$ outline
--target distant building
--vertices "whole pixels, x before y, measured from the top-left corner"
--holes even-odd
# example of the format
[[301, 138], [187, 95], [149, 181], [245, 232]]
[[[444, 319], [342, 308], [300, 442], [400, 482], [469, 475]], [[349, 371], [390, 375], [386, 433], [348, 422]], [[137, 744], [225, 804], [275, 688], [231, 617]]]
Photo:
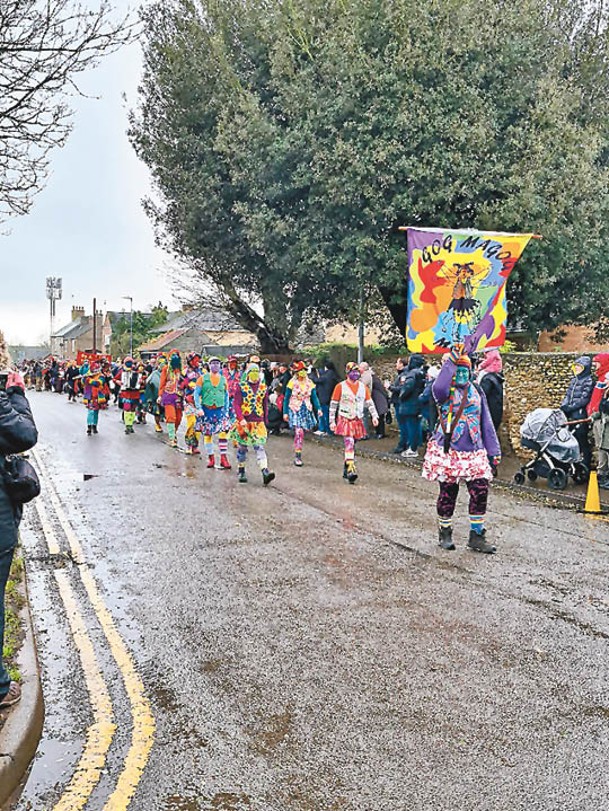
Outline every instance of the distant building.
[[13, 346], [9, 346], [9, 350], [13, 363], [18, 364], [25, 360], [44, 360], [50, 353], [48, 345], [40, 346], [35, 346], [15, 345]]
[[[51, 339], [51, 354], [67, 360], [75, 360], [79, 351], [90, 351], [95, 348], [100, 351], [103, 347], [102, 338], [103, 315], [101, 311], [97, 312], [95, 320], [92, 315], [85, 315], [85, 308], [74, 306], [72, 310], [72, 317], [70, 322], [55, 332]], [[94, 325], [96, 334], [94, 337]]]
[[230, 354], [241, 355], [249, 354], [258, 348], [256, 336], [241, 327], [229, 314], [212, 308], [197, 308], [185, 306], [181, 311], [170, 313], [166, 322], [151, 331], [155, 337], [141, 345], [137, 350], [144, 359], [160, 352], [167, 352], [177, 348], [180, 352], [197, 351], [206, 356], [217, 354], [222, 357], [226, 357]]

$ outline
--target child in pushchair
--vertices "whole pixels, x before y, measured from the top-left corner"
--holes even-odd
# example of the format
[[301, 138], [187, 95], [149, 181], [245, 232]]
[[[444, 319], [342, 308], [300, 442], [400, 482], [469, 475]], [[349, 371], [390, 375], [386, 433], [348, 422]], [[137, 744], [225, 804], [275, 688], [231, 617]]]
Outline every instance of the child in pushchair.
[[535, 457], [520, 468], [513, 478], [517, 484], [523, 484], [527, 478], [531, 483], [539, 477], [546, 478], [549, 487], [556, 490], [562, 490], [566, 487], [570, 476], [576, 484], [586, 483], [590, 472], [581, 460], [581, 454], [578, 442], [569, 429], [566, 417], [560, 409], [538, 408], [527, 415], [520, 429], [522, 447], [535, 452]]

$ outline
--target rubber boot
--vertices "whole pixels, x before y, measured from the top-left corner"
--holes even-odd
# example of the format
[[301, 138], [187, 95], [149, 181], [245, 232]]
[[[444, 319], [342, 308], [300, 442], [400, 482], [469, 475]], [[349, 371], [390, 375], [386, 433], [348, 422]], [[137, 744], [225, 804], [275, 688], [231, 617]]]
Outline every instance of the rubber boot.
[[232, 467], [228, 458], [226, 454], [222, 453], [220, 456], [220, 465], [221, 469], [223, 469], [230, 470]]
[[484, 529], [479, 533], [474, 530], [470, 530], [469, 538], [467, 546], [474, 551], [477, 552], [489, 554], [494, 554], [497, 548], [493, 545], [488, 543], [485, 538], [486, 530]]
[[275, 473], [271, 471], [267, 468], [262, 469], [263, 485], [266, 486], [275, 479]]
[[452, 538], [452, 527], [441, 527], [439, 530], [439, 545], [442, 549], [449, 550], [455, 550], [455, 545]]
[[92, 427], [92, 430], [93, 434], [98, 434], [98, 426], [94, 424]]
[[241, 483], [247, 483], [247, 481], [246, 470], [244, 465], [239, 465], [238, 470], [238, 482]]
[[209, 454], [208, 459], [207, 468], [211, 468], [210, 469], [215, 467], [215, 458], [214, 454]]
[[92, 432], [92, 427], [93, 426], [89, 425], [87, 427], [87, 435], [90, 436], [91, 436]]
[[302, 458], [302, 452], [300, 451], [296, 451], [295, 454], [294, 461], [294, 465], [299, 467], [303, 465]]
[[343, 477], [344, 479], [348, 479], [348, 469], [347, 462], [344, 462], [343, 473]]

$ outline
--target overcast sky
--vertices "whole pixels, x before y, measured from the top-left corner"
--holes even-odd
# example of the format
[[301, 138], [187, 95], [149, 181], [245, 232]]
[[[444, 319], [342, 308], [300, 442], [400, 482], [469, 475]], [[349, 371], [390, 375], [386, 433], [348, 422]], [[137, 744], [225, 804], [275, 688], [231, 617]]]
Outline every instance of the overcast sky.
[[[141, 199], [150, 192], [148, 169], [137, 160], [126, 136], [128, 107], [134, 107], [141, 65], [140, 46], [135, 44], [107, 58], [94, 70], [82, 75], [79, 83], [82, 90], [99, 98], [75, 99], [74, 130], [65, 148], [52, 154], [52, 175], [46, 187], [37, 197], [29, 215], [9, 221], [1, 231], [9, 233], [0, 237], [0, 276], [2, 280], [2, 296], [0, 300], [0, 324], [10, 343], [36, 344], [49, 337], [49, 309], [45, 294], [45, 277], [56, 276], [63, 277], [63, 301], [59, 302], [55, 328], [69, 322], [72, 305], [84, 306], [90, 314], [93, 296], [97, 297], [98, 309], [129, 309], [129, 303], [121, 296], [133, 296], [135, 309], [143, 309], [161, 300], [175, 308], [169, 286], [163, 278], [163, 266], [170, 260], [154, 246], [152, 227], [141, 207]], [[114, 4], [125, 8], [127, 3], [119, 0]], [[122, 98], [124, 92], [127, 96], [127, 105]]]

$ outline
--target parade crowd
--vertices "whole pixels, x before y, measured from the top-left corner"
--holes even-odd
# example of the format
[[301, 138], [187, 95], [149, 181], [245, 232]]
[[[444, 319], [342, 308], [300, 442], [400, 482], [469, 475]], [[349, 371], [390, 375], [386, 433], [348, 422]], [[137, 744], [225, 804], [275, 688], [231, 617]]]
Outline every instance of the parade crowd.
[[[238, 481], [247, 482], [246, 464], [249, 451], [253, 452], [265, 486], [275, 478], [266, 453], [267, 435], [289, 430], [293, 437], [293, 464], [301, 468], [306, 433], [344, 438], [343, 476], [351, 485], [359, 478], [355, 462], [356, 442], [386, 437], [386, 425], [395, 419], [398, 439], [393, 453], [415, 459], [424, 448], [422, 476], [439, 484], [437, 505], [439, 544], [443, 549], [454, 549], [452, 522], [460, 481], [466, 484], [469, 496], [470, 533], [468, 547], [491, 554], [496, 548], [487, 541], [484, 524], [490, 484], [502, 456], [497, 432], [502, 421], [504, 381], [501, 356], [497, 349], [471, 355], [460, 345], [444, 356], [443, 366], [428, 365], [422, 354], [397, 359], [394, 380], [381, 380], [367, 362], [347, 364], [344, 375], [340, 375], [331, 360], [272, 363], [253, 355], [246, 359], [212, 357], [205, 360], [194, 351], [183, 357], [177, 350], [145, 361], [128, 357], [120, 362], [89, 359], [79, 366], [73, 362], [23, 363], [22, 370], [26, 387], [66, 393], [70, 402], [82, 398], [87, 410], [87, 435], [98, 434], [99, 414], [112, 400], [121, 408], [125, 434], [133, 434], [136, 426], [152, 419], [157, 433], [167, 432], [169, 447], [178, 448], [178, 428], [185, 422], [184, 452], [190, 455], [205, 453], [208, 468], [230, 470], [229, 447], [236, 450]], [[609, 354], [578, 358], [562, 406], [589, 470], [592, 459], [591, 427], [598, 455], [599, 485], [609, 489]]]

